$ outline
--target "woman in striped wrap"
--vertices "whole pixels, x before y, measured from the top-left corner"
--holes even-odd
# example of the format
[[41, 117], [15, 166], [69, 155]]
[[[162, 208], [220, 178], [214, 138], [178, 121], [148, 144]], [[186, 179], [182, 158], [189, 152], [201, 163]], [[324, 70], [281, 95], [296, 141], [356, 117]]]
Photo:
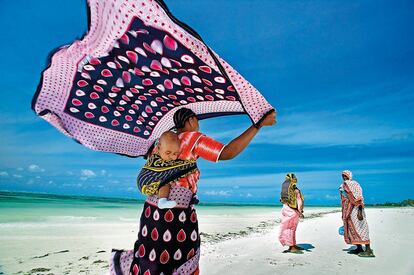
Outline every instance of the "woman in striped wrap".
[[[364, 200], [361, 187], [358, 182], [352, 179], [352, 171], [346, 170], [342, 172], [343, 183], [340, 186], [339, 191], [340, 189], [342, 212], [342, 217], [344, 225], [344, 239], [347, 244], [352, 244], [358, 247], [355, 249], [348, 252], [351, 254], [356, 254], [361, 257], [375, 257], [370, 246], [369, 230], [364, 208]], [[365, 251], [363, 250], [362, 245], [366, 247]]]

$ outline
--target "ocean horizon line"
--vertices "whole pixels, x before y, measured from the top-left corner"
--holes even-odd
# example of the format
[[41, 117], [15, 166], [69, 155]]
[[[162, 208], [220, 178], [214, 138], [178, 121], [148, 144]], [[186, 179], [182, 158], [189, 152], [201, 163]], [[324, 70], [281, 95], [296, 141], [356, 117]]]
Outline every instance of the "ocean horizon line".
[[[96, 202], [126, 203], [143, 203], [146, 201], [144, 199], [136, 198], [127, 198], [113, 197], [99, 196], [83, 195], [61, 194], [42, 192], [11, 191], [7, 190], [0, 190], [0, 200], [7, 199], [7, 197], [16, 199], [20, 196], [22, 196], [40, 199], [51, 199], [72, 200], [76, 200]], [[261, 206], [266, 207], [279, 206], [283, 205], [280, 203], [251, 203], [229, 202], [202, 202], [198, 205], [205, 206]], [[310, 204], [307, 206], [316, 207], [339, 207], [339, 204], [321, 205], [314, 204]]]
[[[107, 197], [103, 196], [80, 195], [64, 194], [59, 194], [43, 192], [10, 191], [8, 190], [0, 190], [0, 201], [8, 197], [16, 199], [20, 196], [23, 196], [40, 199], [49, 199], [72, 200], [76, 200], [96, 202], [121, 203], [133, 204], [140, 203], [144, 203], [145, 199], [135, 198]], [[245, 207], [254, 206], [270, 207], [279, 206], [283, 205], [280, 203], [251, 203], [229, 202], [202, 202], [198, 204], [201, 206], [247, 206]], [[369, 207], [382, 206], [413, 206], [413, 200], [407, 199], [400, 202], [388, 202], [377, 204], [365, 204]], [[307, 204], [307, 206], [312, 207], [340, 207], [340, 204]]]

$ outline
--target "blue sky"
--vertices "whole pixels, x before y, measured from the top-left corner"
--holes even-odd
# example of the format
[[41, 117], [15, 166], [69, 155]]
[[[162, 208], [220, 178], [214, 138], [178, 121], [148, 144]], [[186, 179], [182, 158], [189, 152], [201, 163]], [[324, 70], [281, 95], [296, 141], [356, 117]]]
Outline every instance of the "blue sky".
[[[341, 169], [351, 169], [364, 189], [366, 203], [396, 201], [414, 197], [414, 30], [414, 3], [410, 1], [246, 1], [242, 0], [202, 1], [166, 1], [174, 15], [198, 31], [207, 43], [258, 88], [279, 111], [278, 126], [262, 130], [248, 149], [234, 160], [215, 164], [199, 161], [202, 175], [199, 185], [199, 197], [206, 202], [226, 202], [267, 203], [277, 202], [281, 183], [286, 173], [292, 171], [297, 174], [307, 202], [315, 204], [337, 204]], [[0, 79], [2, 84], [0, 107], [0, 190], [41, 192], [68, 194], [126, 197], [140, 197], [136, 189], [135, 178], [144, 161], [90, 150], [65, 137], [31, 111], [30, 103], [50, 50], [82, 36], [87, 29], [85, 2], [81, 0], [39, 1], [0, 1], [0, 23], [2, 31]], [[223, 142], [228, 142], [249, 126], [250, 120], [245, 116], [209, 119], [201, 122], [201, 131]]]

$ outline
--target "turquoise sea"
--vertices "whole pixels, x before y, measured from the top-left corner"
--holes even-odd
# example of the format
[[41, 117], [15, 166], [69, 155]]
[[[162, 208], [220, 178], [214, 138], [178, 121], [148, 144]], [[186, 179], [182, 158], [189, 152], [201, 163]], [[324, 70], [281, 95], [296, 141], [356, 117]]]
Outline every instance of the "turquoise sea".
[[[44, 194], [5, 192], [0, 192], [0, 224], [10, 223], [51, 222], [101, 222], [110, 220], [127, 221], [137, 221], [144, 201], [129, 199], [74, 196], [64, 196], [60, 195]], [[257, 212], [261, 213], [278, 209], [281, 206], [275, 205], [248, 205], [226, 204], [216, 204], [201, 204], [197, 206], [198, 214], [221, 215], [244, 215], [253, 214]]]

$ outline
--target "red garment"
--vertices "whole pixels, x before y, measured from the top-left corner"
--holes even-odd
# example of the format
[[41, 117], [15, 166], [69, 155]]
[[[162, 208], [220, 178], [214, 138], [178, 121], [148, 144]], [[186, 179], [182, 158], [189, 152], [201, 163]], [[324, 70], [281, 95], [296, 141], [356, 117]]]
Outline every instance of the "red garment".
[[[225, 146], [225, 145], [211, 138], [206, 136], [199, 132], [185, 132], [178, 135], [181, 144], [180, 145], [180, 154], [178, 158], [184, 160], [196, 160], [200, 157], [207, 160], [214, 162], [218, 161], [221, 153]], [[184, 187], [190, 189], [193, 193], [197, 193], [197, 183], [199, 179], [200, 175], [199, 169], [195, 171], [195, 172], [171, 184], [173, 186], [179, 186]]]

